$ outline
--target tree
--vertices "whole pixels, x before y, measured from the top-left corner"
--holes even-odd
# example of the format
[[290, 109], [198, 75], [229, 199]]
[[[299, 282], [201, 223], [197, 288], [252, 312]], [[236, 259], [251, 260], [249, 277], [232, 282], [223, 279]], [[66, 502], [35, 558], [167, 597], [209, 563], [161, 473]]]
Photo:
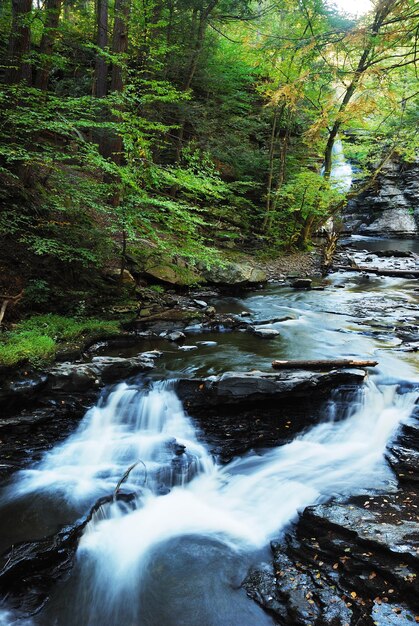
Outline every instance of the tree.
[[32, 10], [32, 0], [12, 0], [12, 21], [8, 47], [8, 54], [5, 81], [9, 84], [17, 83], [23, 81], [30, 85], [32, 81], [32, 71], [30, 62], [28, 57], [31, 45], [31, 39], [30, 18]]
[[94, 91], [96, 96], [100, 98], [105, 97], [107, 93], [108, 63], [103, 53], [104, 53], [108, 44], [108, 0], [97, 0], [96, 11], [96, 21], [97, 27], [96, 42], [98, 49], [95, 66], [95, 80]]
[[341, 62], [338, 71], [338, 75], [344, 73], [343, 83], [344, 87], [341, 98], [341, 102], [329, 129], [324, 155], [324, 178], [329, 178], [331, 173], [333, 145], [340, 130], [345, 123], [348, 106], [365, 81], [369, 71], [377, 78], [381, 74], [387, 74], [416, 63], [419, 59], [418, 54], [418, 41], [419, 37], [417, 23], [419, 16], [417, 5], [409, 0], [379, 0], [376, 5], [369, 25], [362, 29], [357, 28], [348, 34], [342, 43], [342, 49], [351, 66], [356, 53], [351, 47], [351, 41], [361, 41], [361, 47], [354, 70]]

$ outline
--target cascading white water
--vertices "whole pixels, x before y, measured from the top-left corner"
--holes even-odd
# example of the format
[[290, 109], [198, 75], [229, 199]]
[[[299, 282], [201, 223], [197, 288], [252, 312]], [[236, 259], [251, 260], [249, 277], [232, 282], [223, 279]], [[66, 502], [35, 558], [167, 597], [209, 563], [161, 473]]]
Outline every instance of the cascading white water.
[[[330, 401], [322, 422], [287, 445], [258, 453], [251, 452], [223, 467], [216, 464], [199, 440], [194, 424], [185, 413], [171, 383], [157, 383], [149, 389], [122, 382], [89, 411], [74, 434], [50, 451], [35, 468], [20, 473], [6, 497], [26, 498], [41, 504], [44, 493], [61, 507], [83, 501], [82, 512], [103, 495], [113, 495], [117, 484], [131, 466], [137, 463], [123, 483], [120, 491], [135, 495], [134, 499], [109, 502], [95, 514], [82, 536], [70, 582], [57, 597], [56, 603], [67, 601], [65, 608], [52, 602], [44, 615], [34, 619], [37, 626], [142, 626], [218, 624], [216, 609], [211, 622], [207, 612], [203, 622], [194, 614], [183, 621], [177, 619], [174, 596], [182, 596], [185, 584], [193, 598], [203, 579], [209, 587], [198, 600], [188, 602], [196, 607], [215, 602], [225, 591], [213, 590], [214, 580], [220, 580], [220, 561], [211, 566], [207, 557], [208, 544], [223, 546], [222, 564], [232, 555], [244, 555], [267, 544], [306, 506], [329, 497], [384, 487], [393, 477], [384, 459], [385, 448], [400, 423], [409, 417], [416, 397], [412, 393], [399, 394], [390, 379], [393, 372], [408, 380], [413, 373], [407, 361], [385, 349], [380, 352], [380, 374], [365, 384], [358, 397], [342, 416], [340, 397]], [[371, 340], [353, 320], [323, 312], [324, 302], [315, 291], [302, 295], [294, 292], [283, 300], [273, 296], [254, 296], [251, 305], [255, 312], [291, 306], [293, 318], [281, 324], [281, 336], [289, 355], [303, 343], [309, 357], [332, 356], [336, 353], [372, 355], [382, 340]], [[355, 313], [366, 296], [355, 288], [350, 293], [338, 291], [330, 293], [327, 305], [337, 311]], [[225, 624], [265, 625], [264, 616], [241, 621], [237, 618], [226, 618]], [[162, 586], [174, 590], [167, 604], [172, 612], [169, 620], [162, 610]], [[0, 626], [13, 624], [13, 616], [0, 609]], [[182, 543], [198, 546], [189, 561], [182, 550]], [[390, 286], [385, 280], [380, 285], [389, 303]], [[199, 562], [204, 570], [189, 572], [194, 562]], [[177, 569], [169, 564], [171, 545]], [[381, 298], [381, 292], [372, 290], [368, 296]], [[212, 567], [212, 579], [204, 578]], [[224, 590], [232, 583], [222, 580]], [[238, 601], [235, 595], [232, 612]]]
[[[124, 484], [125, 488], [135, 490], [146, 481], [149, 487], [157, 490], [165, 478], [170, 488], [174, 484], [183, 484], [194, 472], [211, 470], [212, 462], [203, 446], [198, 443], [194, 429], [189, 419], [185, 416], [182, 405], [168, 383], [160, 383], [148, 391], [122, 383], [105, 399], [100, 400], [96, 406], [89, 410], [77, 431], [62, 444], [53, 449], [36, 468], [21, 472], [19, 483], [13, 485], [13, 493], [17, 495], [39, 490], [58, 491], [65, 494], [66, 499], [75, 501], [93, 496], [97, 497], [112, 493], [125, 471], [132, 465], [138, 463], [132, 470]], [[187, 449], [188, 463], [179, 463], [183, 446]]]
[[333, 186], [343, 193], [348, 192], [352, 184], [353, 177], [353, 173], [351, 165], [347, 161], [344, 154], [343, 145], [341, 140], [338, 137], [334, 142], [332, 154], [332, 167], [330, 179]]
[[[106, 626], [117, 626], [122, 611], [129, 609], [127, 623], [142, 624], [139, 590], [156, 546], [175, 537], [190, 535], [216, 539], [234, 550], [246, 551], [262, 547], [307, 505], [334, 494], [343, 494], [384, 485], [391, 475], [384, 461], [385, 447], [400, 422], [410, 416], [415, 398], [413, 394], [398, 395], [394, 385], [378, 386], [369, 380], [343, 420], [327, 419], [290, 443], [262, 454], [251, 453], [223, 467], [215, 464], [206, 450], [197, 440], [194, 428], [175, 393], [167, 384], [159, 383], [150, 390], [140, 390], [123, 383], [88, 413], [76, 433], [46, 456], [38, 468], [24, 473], [18, 487], [20, 492], [41, 489], [65, 491], [68, 498], [111, 493], [128, 467], [141, 459], [147, 467], [147, 481], [144, 487], [144, 467], [140, 464], [132, 470], [124, 487], [129, 491], [142, 492], [136, 504], [128, 506], [115, 502], [101, 509], [87, 526], [78, 548], [77, 559], [79, 590], [77, 624], [89, 626], [102, 623], [106, 614]], [[172, 461], [184, 457], [182, 479], [166, 471]], [[167, 495], [158, 495], [162, 476]], [[174, 445], [181, 446], [175, 454]]]

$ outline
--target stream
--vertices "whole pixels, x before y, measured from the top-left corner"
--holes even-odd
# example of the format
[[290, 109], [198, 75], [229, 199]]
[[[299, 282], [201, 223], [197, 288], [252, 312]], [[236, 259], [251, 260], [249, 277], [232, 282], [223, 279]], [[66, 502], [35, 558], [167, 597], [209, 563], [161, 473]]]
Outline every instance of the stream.
[[[8, 608], [7, 596], [0, 612], [0, 625], [49, 626], [261, 626], [277, 623], [246, 594], [241, 584], [250, 568], [270, 560], [269, 541], [280, 538], [306, 506], [354, 495], [394, 489], [396, 480], [385, 458], [386, 447], [395, 437], [401, 424], [408, 424], [417, 399], [415, 391], [400, 392], [400, 385], [417, 380], [417, 355], [402, 350], [402, 333], [415, 324], [418, 292], [415, 280], [336, 273], [330, 276], [325, 291], [298, 291], [280, 284], [239, 297], [215, 298], [211, 303], [220, 312], [249, 315], [254, 322], [267, 320], [264, 327], [278, 329], [280, 334], [269, 341], [245, 332], [203, 332], [198, 326], [187, 329], [187, 343], [197, 348], [184, 352], [164, 339], [144, 339], [130, 349], [102, 349], [109, 356], [126, 356], [157, 348], [164, 352], [151, 373], [107, 387], [70, 436], [45, 453], [39, 463], [14, 475], [0, 495], [2, 551], [19, 541], [36, 539], [57, 532], [62, 526], [73, 523], [100, 498], [115, 495], [95, 512], [82, 533], [71, 573], [57, 584], [45, 605], [30, 618]], [[273, 358], [331, 359], [340, 357], [374, 358], [379, 362], [349, 404], [338, 390], [324, 404], [320, 420], [283, 445], [269, 449], [256, 446], [225, 464], [213, 455], [198, 420], [188, 414], [176, 394], [174, 381], [181, 376], [195, 377], [215, 375], [228, 371], [269, 370]]]

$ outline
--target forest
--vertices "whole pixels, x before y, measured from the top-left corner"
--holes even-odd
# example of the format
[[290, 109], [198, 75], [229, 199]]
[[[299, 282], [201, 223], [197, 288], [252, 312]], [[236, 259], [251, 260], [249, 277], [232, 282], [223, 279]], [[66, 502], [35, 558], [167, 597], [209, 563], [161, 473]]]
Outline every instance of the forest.
[[[199, 283], [198, 268], [222, 265], [225, 260], [245, 254], [262, 258], [273, 258], [288, 251], [310, 249], [312, 238], [328, 224], [338, 233], [340, 212], [350, 198], [371, 186], [382, 168], [395, 154], [407, 162], [414, 160], [418, 145], [418, 8], [415, 0], [375, 0], [370, 12], [356, 18], [321, 0], [5, 0], [0, 6], [0, 74], [2, 85], [0, 96], [0, 284], [2, 307], [0, 323], [13, 322], [31, 312], [42, 314], [94, 315], [112, 302], [125, 302], [127, 295], [117, 280], [114, 285], [103, 279], [105, 275], [121, 276], [132, 259], [141, 268], [162, 262], [183, 272], [185, 285]], [[355, 179], [350, 191], [333, 176], [333, 156], [338, 144], [353, 167]]]

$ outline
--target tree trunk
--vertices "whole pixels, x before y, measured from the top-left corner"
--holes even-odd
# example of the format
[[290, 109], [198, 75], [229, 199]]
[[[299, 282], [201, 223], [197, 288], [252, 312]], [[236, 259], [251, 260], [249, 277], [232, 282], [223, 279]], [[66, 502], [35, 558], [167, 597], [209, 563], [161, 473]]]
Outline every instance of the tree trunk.
[[[112, 64], [110, 92], [122, 92], [124, 87], [124, 76], [123, 72], [124, 60], [122, 57], [128, 51], [128, 21], [129, 17], [131, 0], [116, 0], [115, 5], [115, 13], [112, 40], [112, 54], [116, 56], [121, 55], [119, 59]], [[122, 161], [122, 156], [123, 144], [122, 137], [116, 132], [111, 132], [100, 141], [100, 151], [103, 156], [112, 158], [115, 163], [119, 165]], [[113, 203], [118, 206], [119, 202], [116, 194]], [[112, 119], [117, 122], [119, 119], [118, 114]]]
[[46, 0], [45, 5], [45, 19], [40, 46], [41, 63], [39, 68], [36, 73], [35, 86], [43, 91], [47, 91], [50, 70], [51, 68], [51, 57], [56, 39], [62, 4], [62, 0]]
[[341, 104], [332, 127], [329, 133], [324, 156], [324, 177], [326, 180], [330, 179], [332, 164], [332, 153], [335, 140], [343, 123], [343, 116], [352, 97], [356, 91], [362, 77], [365, 72], [370, 66], [372, 62], [371, 56], [374, 50], [376, 40], [385, 21], [388, 16], [398, 3], [398, 0], [381, 0], [376, 7], [374, 20], [367, 35], [368, 39], [360, 58], [352, 79], [346, 90]]
[[115, 5], [115, 12], [112, 42], [112, 53], [121, 57], [119, 62], [114, 62], [112, 67], [111, 82], [111, 91], [122, 92], [124, 84], [123, 79], [123, 71], [124, 61], [122, 57], [128, 51], [128, 21], [130, 10], [130, 0], [116, 0]]
[[319, 359], [317, 360], [276, 360], [272, 362], [272, 367], [275, 369], [296, 369], [323, 370], [352, 367], [373, 367], [377, 365], [378, 361], [369, 360], [347, 359]]
[[[199, 15], [196, 39], [193, 47], [183, 85], [183, 91], [188, 91], [191, 87], [194, 76], [197, 68], [205, 37], [206, 29], [208, 24], [208, 20], [212, 12], [218, 3], [218, 0], [210, 0], [210, 1], [207, 7], [202, 6], [199, 11]], [[177, 140], [176, 155], [176, 162], [179, 162], [182, 149], [185, 127], [185, 117], [183, 114], [179, 123], [179, 128]], [[192, 24], [192, 28], [194, 31], [194, 24], [196, 13], [194, 10]]]
[[29, 20], [32, 8], [32, 0], [12, 0], [12, 23], [8, 46], [8, 57], [5, 80], [9, 84], [13, 84], [24, 80], [29, 86], [32, 82], [31, 71], [31, 66], [26, 57], [30, 50], [31, 33]]
[[108, 0], [97, 0], [96, 16], [97, 24], [97, 30], [96, 41], [97, 45], [100, 50], [97, 54], [95, 68], [95, 78], [94, 93], [99, 98], [105, 97], [107, 94], [107, 84], [108, 66], [106, 60], [100, 51], [104, 51], [108, 44]]

